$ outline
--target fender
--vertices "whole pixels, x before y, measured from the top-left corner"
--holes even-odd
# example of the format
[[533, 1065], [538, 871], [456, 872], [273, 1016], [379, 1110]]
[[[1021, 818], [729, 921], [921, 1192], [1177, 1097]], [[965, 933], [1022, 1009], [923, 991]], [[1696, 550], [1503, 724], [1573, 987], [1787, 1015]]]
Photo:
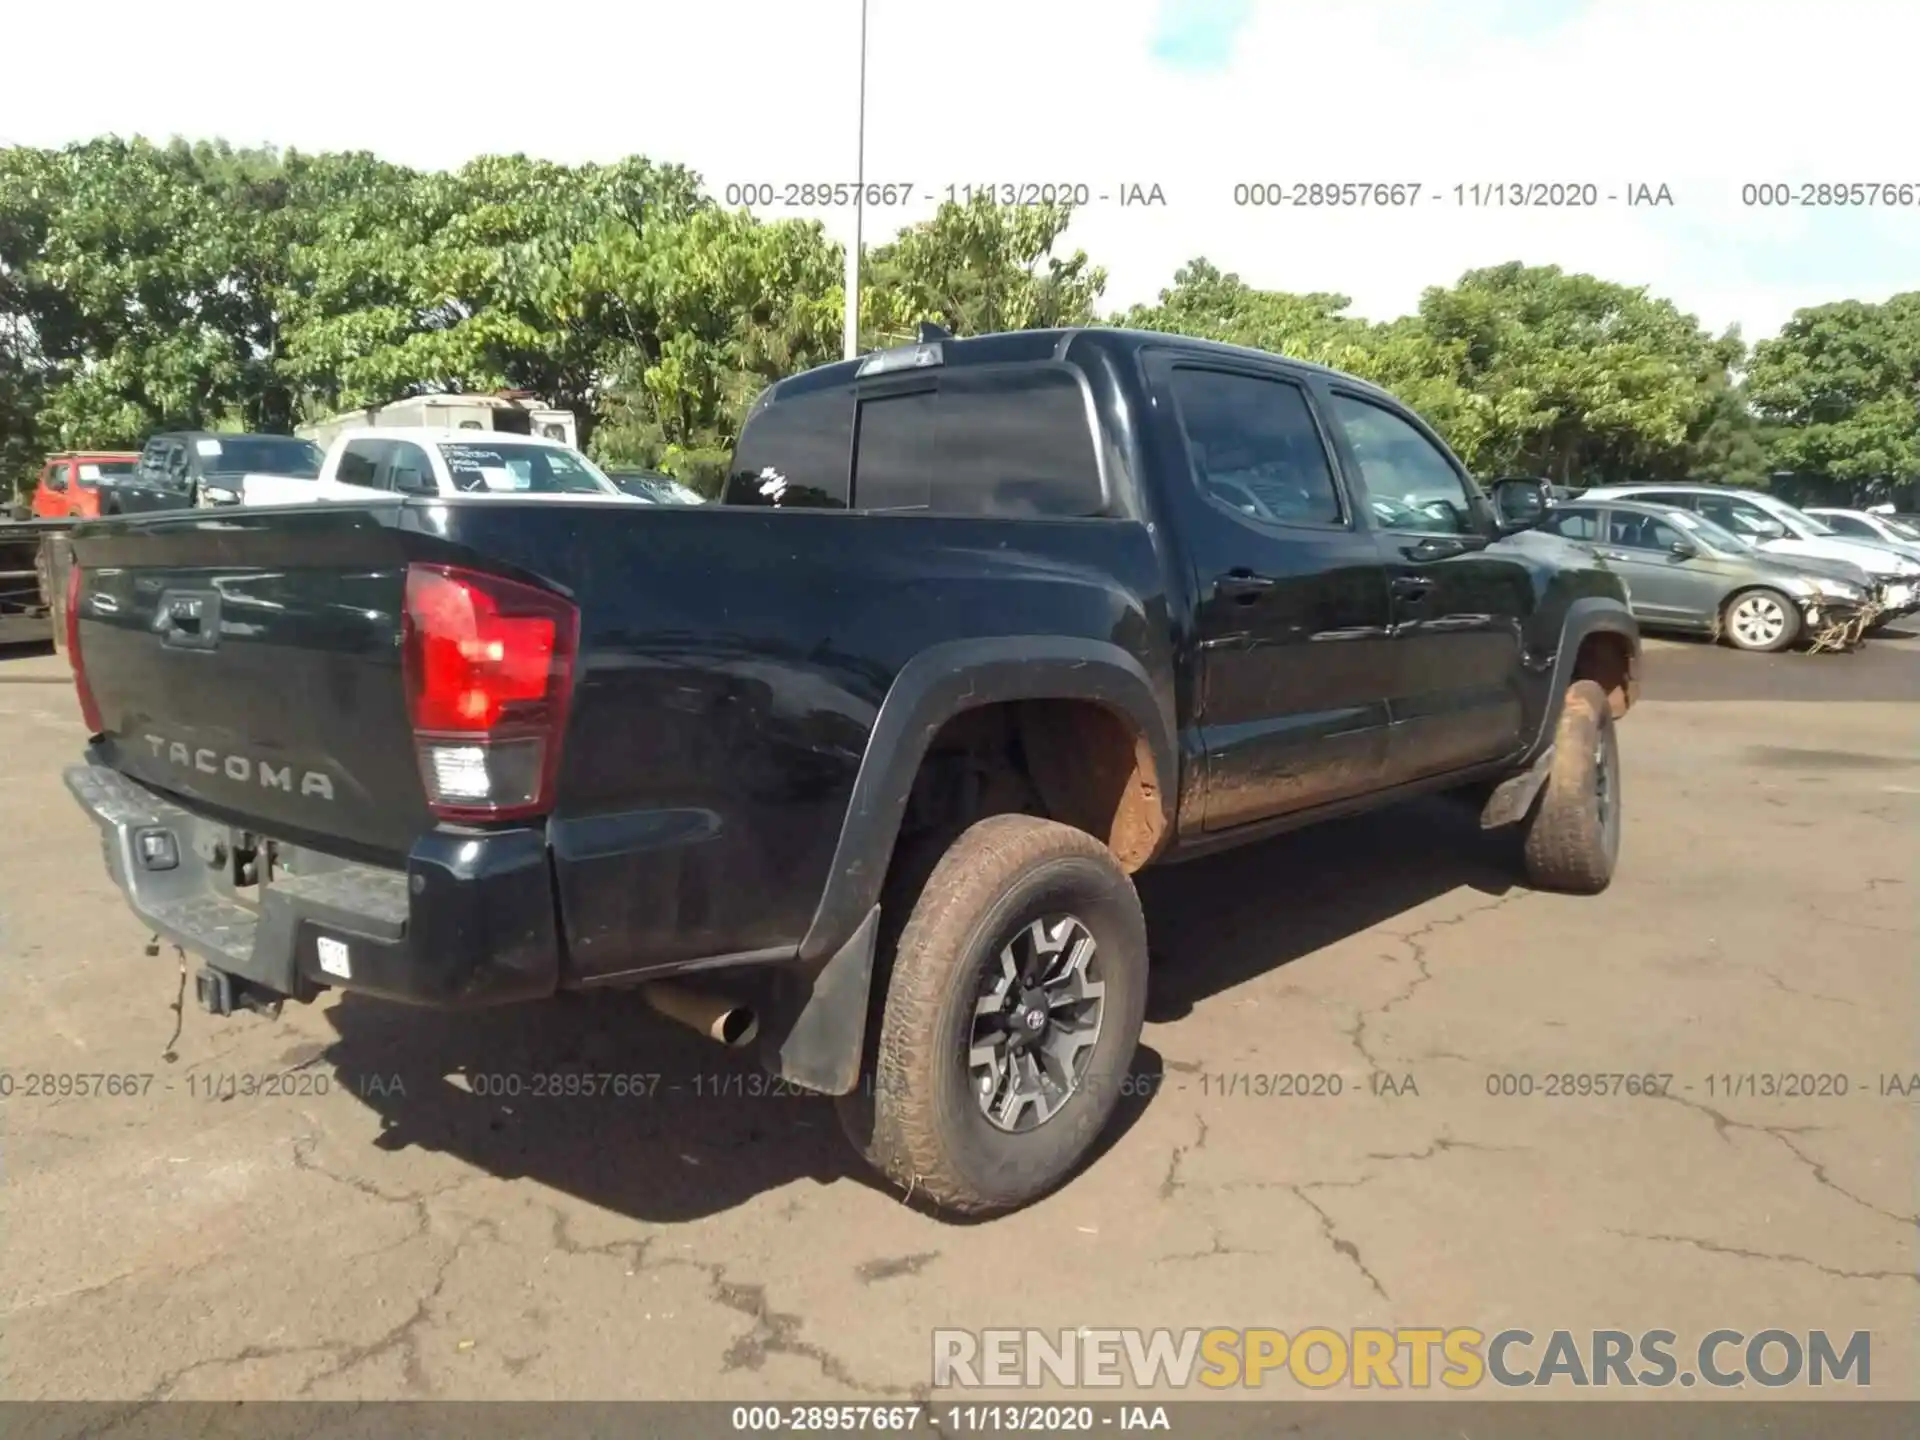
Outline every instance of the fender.
[[967, 709], [1019, 700], [1060, 699], [1100, 702], [1124, 714], [1148, 740], [1155, 763], [1166, 838], [1172, 836], [1178, 777], [1170, 687], [1163, 702], [1140, 660], [1112, 642], [1056, 635], [1020, 635], [949, 641], [918, 653], [897, 675], [882, 704], [857, 775], [823, 896], [799, 953], [803, 961], [835, 954], [855, 933], [879, 899], [914, 780], [932, 738], [947, 721]]
[[1111, 642], [1056, 636], [1010, 636], [953, 641], [925, 650], [900, 670], [880, 708], [853, 790], [826, 888], [795, 962], [777, 972], [759, 1055], [766, 1069], [796, 1085], [825, 1094], [849, 1094], [858, 1083], [869, 1018], [881, 893], [914, 781], [931, 740], [950, 718], [971, 708], [1017, 700], [1066, 699], [1100, 702], [1126, 715], [1147, 738], [1156, 768], [1165, 846], [1173, 834], [1178, 775], [1173, 722], [1140, 661]]
[[1525, 754], [1528, 761], [1535, 759], [1553, 743], [1560, 711], [1581, 647], [1587, 638], [1596, 633], [1615, 633], [1628, 641], [1630, 649], [1629, 692], [1636, 690], [1642, 650], [1639, 626], [1625, 602], [1609, 596], [1586, 596], [1571, 602], [1564, 622], [1560, 643], [1554, 655], [1548, 692], [1538, 733]]
[[1490, 796], [1482, 812], [1481, 823], [1486, 829], [1515, 822], [1525, 815], [1550, 774], [1559, 719], [1582, 643], [1591, 635], [1602, 632], [1622, 635], [1630, 644], [1629, 698], [1636, 692], [1642, 645], [1638, 624], [1625, 604], [1612, 597], [1588, 596], [1573, 601], [1564, 620], [1560, 642], [1554, 654], [1539, 729], [1521, 757], [1522, 770], [1501, 783]]
[[874, 986], [874, 952], [879, 934], [879, 898], [915, 779], [934, 734], [963, 710], [1012, 701], [1095, 701], [1124, 713], [1146, 737], [1154, 758], [1165, 843], [1173, 836], [1173, 807], [1179, 786], [1171, 717], [1139, 661], [1111, 641], [1060, 636], [1004, 636], [950, 641], [917, 654], [895, 677], [867, 739], [826, 887], [795, 962], [777, 972], [766, 1026], [760, 1032], [760, 1064], [795, 1085], [824, 1094], [846, 1094], [858, 1086]]

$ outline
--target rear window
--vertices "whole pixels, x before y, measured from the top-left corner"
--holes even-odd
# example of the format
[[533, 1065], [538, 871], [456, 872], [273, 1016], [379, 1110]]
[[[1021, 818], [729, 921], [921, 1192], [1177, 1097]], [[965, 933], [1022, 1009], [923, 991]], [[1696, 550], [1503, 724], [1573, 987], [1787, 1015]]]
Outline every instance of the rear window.
[[323, 450], [311, 441], [289, 437], [261, 436], [221, 436], [197, 439], [194, 446], [201, 457], [202, 472], [209, 474], [265, 473], [309, 479], [317, 478], [324, 458]]
[[1105, 502], [1085, 397], [1077, 380], [1069, 371], [1023, 367], [1018, 369], [959, 371], [940, 376], [935, 388], [864, 397], [858, 406], [852, 504], [866, 510], [919, 510], [934, 513], [1018, 517], [1095, 515], [1103, 510]]
[[722, 500], [727, 505], [787, 508], [846, 508], [849, 496], [849, 465], [852, 409], [849, 391], [836, 387], [762, 404], [749, 418], [736, 446]]
[[126, 475], [133, 472], [138, 462], [133, 458], [81, 462], [78, 466], [78, 479], [82, 485], [92, 484], [104, 476]]

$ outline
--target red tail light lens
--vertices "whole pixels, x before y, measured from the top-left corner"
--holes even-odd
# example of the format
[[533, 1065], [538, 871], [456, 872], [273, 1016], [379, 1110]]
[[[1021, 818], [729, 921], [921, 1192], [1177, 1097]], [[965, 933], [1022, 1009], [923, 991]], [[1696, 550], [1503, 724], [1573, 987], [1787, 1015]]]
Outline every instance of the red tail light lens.
[[446, 566], [415, 564], [407, 575], [403, 653], [410, 710], [423, 780], [432, 810], [446, 820], [485, 820], [529, 817], [549, 811], [570, 696], [578, 641], [578, 609], [564, 598], [534, 586]]
[[83, 581], [82, 569], [76, 561], [70, 561], [67, 577], [64, 622], [66, 648], [75, 683], [78, 700], [84, 722], [90, 735], [99, 735], [106, 728], [86, 674], [79, 636], [79, 620]]

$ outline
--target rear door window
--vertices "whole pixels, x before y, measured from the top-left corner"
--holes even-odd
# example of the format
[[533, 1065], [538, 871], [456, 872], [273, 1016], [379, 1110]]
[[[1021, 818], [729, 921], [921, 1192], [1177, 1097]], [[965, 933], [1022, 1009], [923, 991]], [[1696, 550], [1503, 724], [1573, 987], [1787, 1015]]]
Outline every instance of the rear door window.
[[957, 370], [939, 377], [931, 388], [865, 395], [858, 406], [852, 503], [862, 510], [917, 510], [940, 514], [1015, 517], [1098, 515], [1106, 506], [1087, 402], [1076, 374], [1064, 368], [1024, 366]]
[[1211, 500], [1240, 516], [1281, 526], [1332, 527], [1345, 525], [1345, 516], [1326, 448], [1303, 391], [1297, 384], [1279, 378], [1182, 366], [1173, 371], [1172, 384], [1195, 480]]

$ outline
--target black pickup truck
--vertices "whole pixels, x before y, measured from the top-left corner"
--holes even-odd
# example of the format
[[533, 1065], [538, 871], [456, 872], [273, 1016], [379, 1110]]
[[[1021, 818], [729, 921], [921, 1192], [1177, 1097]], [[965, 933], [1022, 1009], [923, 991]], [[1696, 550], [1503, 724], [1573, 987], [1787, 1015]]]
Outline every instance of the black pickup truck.
[[1143, 1024], [1148, 954], [1133, 872], [1442, 788], [1477, 797], [1484, 825], [1520, 824], [1531, 882], [1586, 893], [1608, 885], [1619, 845], [1621, 793], [1615, 722], [1635, 700], [1640, 644], [1619, 580], [1577, 549], [1522, 532], [1544, 497], [1482, 493], [1432, 431], [1388, 394], [1330, 370], [1180, 337], [1095, 328], [926, 341], [792, 376], [761, 395], [745, 424], [722, 503], [694, 508], [465, 496], [153, 515], [89, 523], [76, 530], [68, 641], [91, 744], [66, 783], [103, 832], [108, 866], [147, 927], [201, 957], [200, 1001], [219, 1013], [339, 989], [441, 1007], [517, 1001], [603, 986], [641, 986], [657, 1009], [758, 1054], [794, 1085], [837, 1096], [848, 1135], [885, 1175], [942, 1208], [979, 1214], [1020, 1206], [1065, 1180], [1109, 1119]]

